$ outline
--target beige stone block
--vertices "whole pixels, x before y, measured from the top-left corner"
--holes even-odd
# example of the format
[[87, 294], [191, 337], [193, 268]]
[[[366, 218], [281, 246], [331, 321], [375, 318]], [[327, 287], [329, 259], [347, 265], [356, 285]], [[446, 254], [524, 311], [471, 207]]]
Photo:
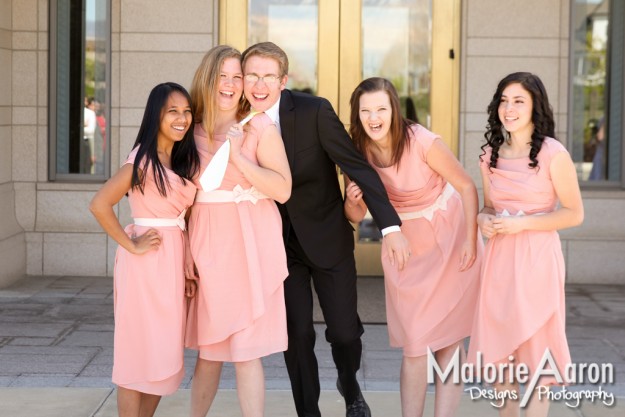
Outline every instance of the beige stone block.
[[106, 235], [103, 233], [45, 233], [43, 240], [43, 275], [64, 275], [68, 274], [78, 276], [105, 276], [106, 272], [106, 258], [107, 248]]
[[41, 31], [46, 31], [47, 33], [48, 27], [48, 13], [50, 2], [49, 0], [38, 0], [38, 29]]
[[512, 38], [519, 37], [559, 38], [561, 17], [560, 1], [554, 0], [545, 1], [541, 0], [512, 1], [490, 0], [471, 0], [468, 10], [467, 27], [469, 37], [505, 37]]
[[38, 59], [38, 66], [37, 83], [38, 81], [37, 102], [38, 106], [48, 107], [48, 53], [45, 51], [41, 52], [41, 51], [37, 53]]
[[12, 48], [12, 32], [9, 30], [0, 28], [0, 49], [11, 50]]
[[465, 113], [465, 118], [466, 122], [465, 127], [465, 131], [470, 132], [479, 132], [483, 133], [486, 131], [486, 127], [488, 120], [488, 116], [486, 110], [486, 106], [484, 106], [484, 111], [475, 113]]
[[12, 182], [7, 182], [9, 183], [0, 184], [0, 240], [3, 240], [9, 237], [23, 232], [23, 230], [18, 223], [15, 217], [15, 196], [14, 187]]
[[10, 50], [0, 49], [0, 106], [10, 106], [18, 103], [11, 103], [12, 91], [12, 55]]
[[111, 0], [111, 29], [112, 33], [119, 33], [121, 29], [121, 4], [122, 0]]
[[554, 110], [559, 108], [557, 101], [559, 82], [559, 58], [527, 58], [467, 57], [467, 83], [465, 91], [467, 101], [466, 106], [466, 112], [482, 112], [489, 104], [500, 80], [510, 73], [521, 71], [529, 71], [539, 76], [544, 84]]
[[121, 32], [155, 32], [178, 33], [205, 33], [213, 28], [213, 2], [202, 0], [192, 0], [184, 2], [184, 7], [172, 7], [171, 3], [146, 0], [124, 0], [121, 9]]
[[8, 106], [0, 106], [0, 126], [5, 126], [10, 127], [12, 124], [12, 113], [11, 111], [12, 107]]
[[0, 184], [7, 183], [12, 180], [12, 152], [11, 126], [0, 126]]
[[149, 93], [156, 84], [166, 81], [173, 81], [184, 85], [192, 80], [195, 71], [204, 53], [139, 53], [135, 52], [131, 53], [122, 52], [121, 57], [120, 78], [120, 107], [131, 108], [144, 107]]
[[[111, 176], [115, 174], [119, 167], [120, 153], [120, 149], [119, 128], [114, 126], [111, 130], [111, 153], [110, 157], [111, 165]], [[123, 155], [127, 155], [126, 151]]]
[[76, 183], [54, 182], [38, 182], [37, 185], [37, 191], [59, 191], [82, 192], [92, 192], [94, 193], [101, 188], [102, 184], [100, 183]]
[[0, 29], [5, 29], [10, 30], [12, 27], [11, 16], [12, 18], [12, 0], [0, 0]]
[[120, 109], [120, 116], [119, 123], [120, 127], [130, 127], [134, 128], [138, 130], [142, 120], [144, 113], [144, 107], [137, 108], [124, 108]]
[[120, 135], [120, 141], [119, 152], [118, 167], [124, 164], [134, 144], [138, 130], [138, 127], [119, 127]]
[[36, 230], [44, 232], [99, 232], [101, 229], [97, 222], [89, 210], [88, 206], [95, 193], [90, 191], [39, 191], [37, 197], [37, 211]]
[[621, 240], [625, 241], [625, 224], [622, 217], [625, 212], [625, 199], [619, 198], [596, 198], [588, 197], [586, 192], [582, 192], [582, 196], [585, 214], [584, 221], [581, 226], [560, 231], [562, 237], [568, 239], [616, 240]]
[[482, 152], [480, 147], [485, 141], [482, 134], [478, 132], [465, 132], [461, 145], [463, 149], [463, 159], [461, 162], [465, 170], [471, 177], [478, 187], [481, 187], [481, 179], [479, 167], [479, 157]]
[[36, 126], [14, 126], [12, 130], [12, 165], [13, 180], [18, 181], [36, 181], [37, 177], [37, 130]]
[[121, 43], [120, 46], [121, 50], [125, 52], [129, 51], [180, 52], [200, 52], [205, 53], [213, 43], [213, 36], [209, 34], [160, 33], [122, 33], [120, 39]]
[[26, 259], [26, 273], [29, 275], [43, 275], [43, 233], [31, 232], [25, 233], [26, 243], [26, 250], [27, 254]]
[[37, 17], [38, 13], [37, 12], [38, 0], [22, 0], [13, 2], [12, 24], [13, 30], [27, 30], [36, 31], [38, 22]]
[[44, 182], [48, 180], [49, 174], [49, 170], [48, 137], [48, 131], [47, 126], [40, 126], [37, 128], [38, 134], [37, 157], [37, 175], [38, 181]]
[[29, 106], [33, 106], [37, 104], [37, 53], [28, 51], [15, 51], [13, 54], [13, 62], [12, 69], [13, 73], [12, 86], [12, 95], [13, 105]]
[[9, 237], [0, 241], [0, 265], [3, 265], [0, 269], [0, 288], [8, 286], [24, 276], [26, 272], [26, 246], [23, 232]]
[[496, 38], [467, 38], [467, 54], [468, 56], [531, 57], [553, 57], [559, 55], [560, 42], [559, 38], [504, 38], [494, 37]]
[[119, 108], [120, 104], [120, 63], [121, 61], [119, 52], [112, 52], [111, 55], [111, 105], [112, 109]]
[[114, 52], [120, 52], [121, 50], [121, 34], [117, 33], [112, 33], [111, 36], [111, 51]]
[[13, 32], [13, 50], [37, 50], [37, 32]]
[[571, 30], [570, 23], [570, 1], [560, 0], [560, 5], [561, 9], [560, 14], [560, 37], [562, 38], [569, 39]]
[[116, 208], [116, 212], [120, 223], [125, 226], [133, 222], [129, 203], [127, 197], [123, 197], [118, 204]]
[[36, 206], [37, 197], [36, 184], [33, 182], [14, 182], [15, 198], [15, 215], [19, 224], [25, 231], [30, 232], [35, 231], [36, 212], [37, 204]]
[[567, 283], [617, 284], [621, 285], [625, 285], [625, 258], [623, 255], [625, 252], [625, 241], [569, 240], [566, 256]]
[[35, 107], [15, 106], [12, 108], [13, 112], [12, 120], [14, 126], [21, 125], [33, 125], [37, 124], [37, 108]]
[[48, 120], [48, 111], [47, 107], [38, 107], [37, 110], [37, 124], [41, 126], [47, 126]]
[[[568, 58], [560, 58], [559, 63], [559, 69], [558, 90], [557, 103], [552, 103], [555, 112], [567, 113], [568, 109], [569, 102], [568, 104], [569, 81], [570, 83], [569, 74], [569, 63]], [[555, 99], [551, 95], [549, 95], [549, 99], [551, 100]]]
[[46, 32], [38, 32], [38, 50], [43, 50], [47, 51], [48, 49], [48, 33]]

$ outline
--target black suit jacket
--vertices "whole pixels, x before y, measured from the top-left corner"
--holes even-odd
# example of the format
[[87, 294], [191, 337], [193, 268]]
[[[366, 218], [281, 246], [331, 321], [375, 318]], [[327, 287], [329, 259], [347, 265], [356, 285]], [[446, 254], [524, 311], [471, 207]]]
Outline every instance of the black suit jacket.
[[342, 123], [327, 99], [284, 89], [282, 93], [279, 112], [281, 132], [291, 171], [293, 183], [291, 197], [284, 205], [279, 204], [283, 222], [285, 242], [287, 242], [291, 225], [301, 245], [310, 260], [319, 267], [326, 268], [332, 267], [347, 256], [353, 256], [354, 245], [353, 230], [343, 211], [343, 200], [337, 176], [336, 165], [363, 189], [364, 199], [379, 228], [402, 224], [390, 202], [379, 176], [355, 148]]

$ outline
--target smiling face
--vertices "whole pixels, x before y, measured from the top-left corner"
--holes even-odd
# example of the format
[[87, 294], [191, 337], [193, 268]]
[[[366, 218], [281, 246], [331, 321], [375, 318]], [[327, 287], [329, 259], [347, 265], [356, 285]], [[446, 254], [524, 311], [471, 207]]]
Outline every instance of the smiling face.
[[364, 93], [362, 94], [359, 101], [359, 115], [360, 121], [368, 137], [375, 142], [382, 144], [390, 143], [390, 138], [389, 131], [391, 126], [392, 116], [392, 109], [389, 96], [385, 91], [374, 91], [376, 92]]
[[173, 91], [168, 98], [166, 105], [163, 109], [162, 113], [158, 138], [159, 143], [168, 146], [183, 139], [192, 122], [192, 115], [190, 103], [184, 95], [178, 91]]
[[217, 104], [219, 109], [223, 111], [236, 110], [238, 106], [243, 90], [243, 78], [240, 61], [238, 58], [228, 58], [224, 60], [221, 68], [218, 88], [216, 93], [217, 95]]
[[[272, 58], [255, 55], [248, 58], [245, 64], [244, 73], [246, 78], [244, 82], [244, 93], [252, 108], [257, 111], [266, 111], [276, 103], [280, 97], [281, 91], [285, 88], [288, 76], [280, 73], [280, 69], [278, 61]], [[266, 78], [276, 78], [275, 82], [268, 82]], [[259, 78], [256, 80], [248, 80], [248, 78]]]
[[513, 136], [527, 135], [531, 136], [533, 129], [532, 119], [533, 107], [533, 102], [531, 94], [519, 83], [511, 83], [503, 90], [500, 101], [498, 111], [499, 118], [505, 129]]

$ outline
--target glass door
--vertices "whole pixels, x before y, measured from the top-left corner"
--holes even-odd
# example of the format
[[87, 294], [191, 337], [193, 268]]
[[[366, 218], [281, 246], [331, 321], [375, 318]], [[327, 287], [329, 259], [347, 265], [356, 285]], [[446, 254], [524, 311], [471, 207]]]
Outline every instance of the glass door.
[[[441, 135], [455, 153], [458, 148], [458, 128], [459, 54], [460, 0], [307, 0], [220, 0], [220, 43], [226, 43], [243, 50], [249, 45], [263, 41], [271, 41], [283, 48], [289, 57], [289, 73], [288, 88], [307, 92], [325, 97], [331, 102], [347, 128], [349, 121], [349, 99], [353, 90], [361, 80], [375, 75], [390, 79], [400, 94], [404, 115]], [[360, 275], [381, 275], [379, 231], [369, 215], [365, 220], [355, 227], [357, 269]]]

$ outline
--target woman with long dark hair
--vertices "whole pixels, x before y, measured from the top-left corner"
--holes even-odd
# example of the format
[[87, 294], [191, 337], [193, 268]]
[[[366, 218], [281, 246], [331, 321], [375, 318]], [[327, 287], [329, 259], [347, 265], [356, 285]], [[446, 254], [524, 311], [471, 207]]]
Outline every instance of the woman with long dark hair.
[[[547, 348], [561, 371], [571, 361], [565, 333], [564, 262], [558, 230], [579, 225], [583, 220], [584, 212], [575, 167], [565, 147], [555, 139], [555, 123], [545, 87], [537, 75], [517, 71], [501, 80], [488, 107], [488, 124], [480, 162], [485, 206], [478, 216], [478, 223], [483, 235], [489, 239], [486, 245], [480, 297], [470, 344], [469, 360], [476, 364], [479, 354], [482, 364], [525, 365], [533, 376]], [[535, 393], [525, 411], [528, 417], [547, 416], [549, 403], [546, 399], [540, 400]], [[497, 390], [519, 393], [519, 384], [507, 382], [509, 375], [498, 375], [503, 379], [494, 383]], [[516, 401], [508, 400], [499, 413], [503, 416], [518, 416], [520, 412]], [[539, 386], [547, 386], [556, 382], [551, 378], [540, 378]]]
[[[397, 92], [388, 80], [376, 77], [362, 81], [351, 95], [350, 133], [356, 146], [379, 174], [391, 202], [402, 220], [401, 231], [409, 240], [411, 255], [403, 270], [392, 264], [384, 249], [382, 250], [388, 327], [391, 346], [403, 348], [400, 382], [402, 416], [419, 416], [423, 414], [427, 383], [427, 353], [430, 349], [442, 370], [454, 359], [464, 360], [463, 341], [470, 333], [478, 289], [482, 247], [475, 220], [478, 208], [477, 192], [474, 183], [439, 136], [420, 125], [402, 117]], [[452, 416], [458, 406], [463, 385], [436, 379], [435, 416]], [[345, 215], [352, 221], [359, 222], [367, 211], [361, 191], [357, 184], [346, 179]]]
[[[123, 166], [108, 180], [91, 201], [90, 210], [107, 234], [119, 244], [116, 256], [114, 274], [114, 302], [115, 320], [113, 382], [118, 385], [118, 411], [120, 417], [148, 417], [153, 415], [162, 395], [167, 395], [176, 391], [184, 375], [183, 357], [186, 314], [185, 296], [194, 297], [195, 283], [184, 278], [185, 210], [192, 205], [197, 190], [191, 180], [199, 169], [199, 159], [192, 133], [193, 120], [190, 96], [182, 86], [169, 82], [157, 85], [150, 93], [141, 125], [134, 146]], [[128, 196], [133, 222], [124, 229], [115, 215], [114, 207], [124, 195]]]

